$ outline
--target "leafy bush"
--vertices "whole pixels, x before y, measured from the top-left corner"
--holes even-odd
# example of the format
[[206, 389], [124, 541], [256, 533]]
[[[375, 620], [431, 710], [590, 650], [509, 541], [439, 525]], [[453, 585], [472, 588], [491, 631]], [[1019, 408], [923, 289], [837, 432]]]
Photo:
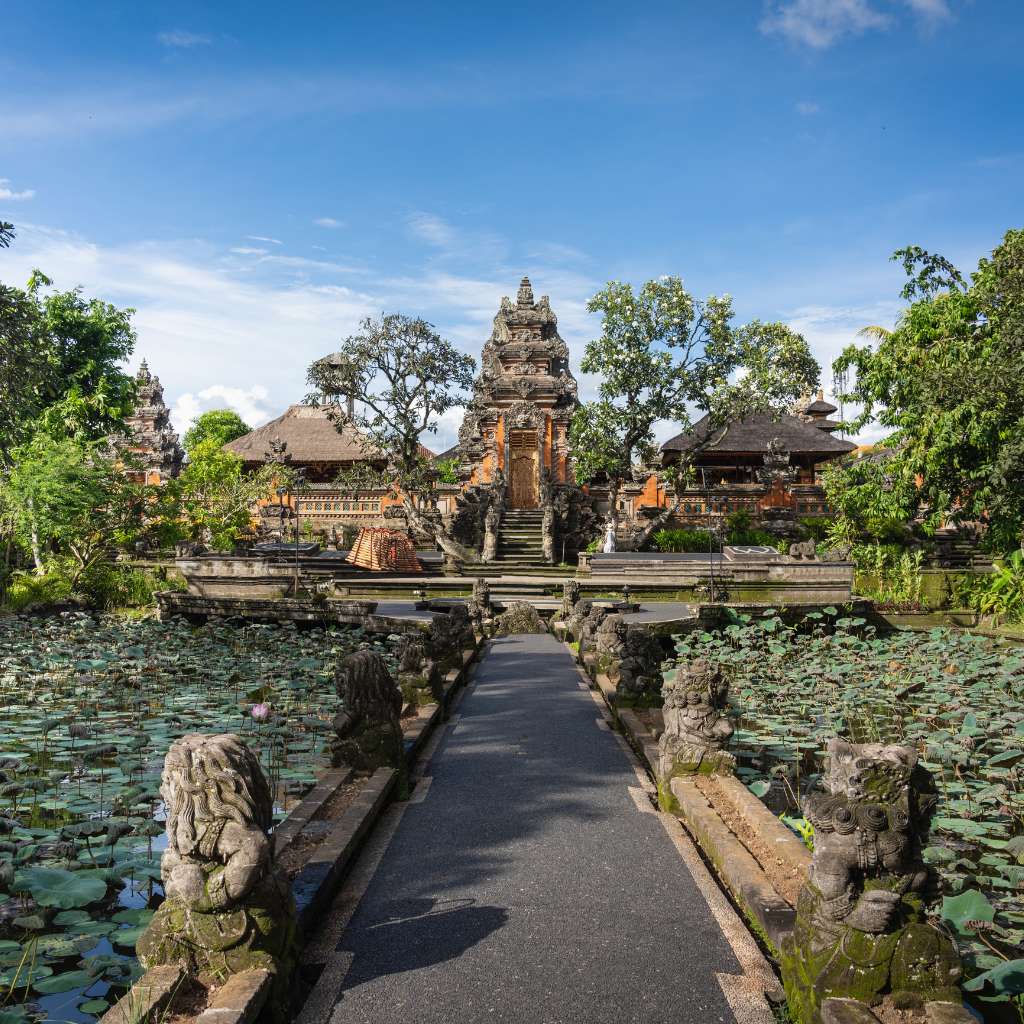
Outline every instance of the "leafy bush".
[[1005, 621], [1014, 622], [1024, 621], [1024, 554], [1018, 549], [990, 574], [971, 578], [958, 588], [954, 596], [982, 615], [991, 616], [996, 623]]
[[818, 517], [801, 517], [799, 524], [803, 533], [807, 539], [813, 539], [818, 543], [822, 543], [826, 541], [829, 535], [831, 523], [830, 519]]
[[652, 537], [656, 550], [663, 552], [706, 552], [710, 549], [716, 551], [721, 550], [718, 540], [705, 530], [697, 530], [675, 529], [669, 530], [663, 529], [656, 532]]
[[32, 607], [43, 607], [56, 604], [69, 599], [72, 594], [71, 584], [64, 574], [53, 573], [42, 576], [30, 573], [18, 573], [13, 575], [8, 585], [4, 600], [4, 607], [17, 613]]
[[923, 579], [921, 572], [923, 553], [919, 550], [911, 552], [892, 544], [884, 544], [855, 545], [852, 554], [856, 567], [855, 589], [858, 594], [871, 600], [877, 604], [901, 610], [919, 610], [923, 608]]

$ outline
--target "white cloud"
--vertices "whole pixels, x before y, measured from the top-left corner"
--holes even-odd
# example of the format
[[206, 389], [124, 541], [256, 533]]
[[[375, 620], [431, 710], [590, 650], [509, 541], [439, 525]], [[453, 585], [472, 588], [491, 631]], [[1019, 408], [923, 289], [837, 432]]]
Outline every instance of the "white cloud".
[[264, 248], [248, 247], [233, 247], [228, 251], [240, 255], [267, 255], [268, 251]]
[[817, 103], [806, 101], [801, 101], [796, 104], [796, 111], [803, 116], [810, 116], [819, 113], [821, 108]]
[[280, 240], [272, 237], [264, 236], [249, 235], [245, 237], [249, 240], [271, 244], [278, 245], [284, 244]]
[[34, 197], [36, 193], [34, 189], [28, 189], [20, 191], [15, 191], [10, 188], [10, 180], [6, 178], [0, 178], [0, 201], [21, 201], [28, 200]]
[[326, 228], [333, 229], [343, 228], [344, 222], [331, 217], [320, 217], [313, 220], [314, 225]]
[[764, 33], [781, 35], [791, 41], [818, 49], [826, 49], [844, 35], [859, 35], [871, 29], [885, 29], [891, 24], [889, 16], [877, 10], [866, 0], [785, 0], [774, 4], [762, 21], [761, 28]]
[[200, 413], [215, 409], [228, 408], [234, 411], [251, 427], [258, 427], [280, 413], [267, 406], [268, 389], [258, 384], [248, 389], [222, 384], [215, 384], [203, 389], [196, 394], [187, 391], [178, 397], [171, 410], [172, 425], [182, 435]]
[[172, 48], [192, 48], [197, 46], [208, 45], [212, 43], [212, 37], [206, 34], [195, 33], [182, 30], [172, 30], [159, 33], [157, 37], [162, 45]]
[[457, 234], [454, 228], [441, 218], [433, 214], [418, 211], [407, 219], [411, 233], [416, 237], [438, 248], [449, 248], [455, 241]]

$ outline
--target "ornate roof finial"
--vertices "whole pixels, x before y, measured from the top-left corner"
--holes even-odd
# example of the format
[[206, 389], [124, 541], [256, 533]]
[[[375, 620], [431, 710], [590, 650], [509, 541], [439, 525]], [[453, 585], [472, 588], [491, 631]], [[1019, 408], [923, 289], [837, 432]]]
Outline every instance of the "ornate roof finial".
[[528, 277], [524, 276], [519, 287], [517, 297], [517, 303], [518, 307], [523, 308], [532, 307], [534, 303], [534, 298], [531, 283]]
[[137, 374], [137, 379], [141, 382], [148, 382], [153, 378], [149, 370], [147, 361], [144, 357], [140, 364]]

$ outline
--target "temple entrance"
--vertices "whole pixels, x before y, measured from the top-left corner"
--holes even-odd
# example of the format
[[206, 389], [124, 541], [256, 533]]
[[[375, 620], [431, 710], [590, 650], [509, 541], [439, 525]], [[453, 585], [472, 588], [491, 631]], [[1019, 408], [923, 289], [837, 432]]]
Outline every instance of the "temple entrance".
[[536, 430], [511, 430], [509, 438], [509, 456], [510, 460], [509, 483], [509, 506], [514, 509], [533, 509], [538, 507], [538, 447]]

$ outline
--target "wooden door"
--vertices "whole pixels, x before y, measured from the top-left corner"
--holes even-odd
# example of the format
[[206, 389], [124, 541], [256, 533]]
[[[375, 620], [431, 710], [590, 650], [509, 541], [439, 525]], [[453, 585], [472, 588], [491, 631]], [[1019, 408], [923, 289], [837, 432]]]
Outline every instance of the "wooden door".
[[512, 431], [510, 437], [509, 505], [515, 509], [532, 509], [538, 507], [538, 453], [536, 431]]

